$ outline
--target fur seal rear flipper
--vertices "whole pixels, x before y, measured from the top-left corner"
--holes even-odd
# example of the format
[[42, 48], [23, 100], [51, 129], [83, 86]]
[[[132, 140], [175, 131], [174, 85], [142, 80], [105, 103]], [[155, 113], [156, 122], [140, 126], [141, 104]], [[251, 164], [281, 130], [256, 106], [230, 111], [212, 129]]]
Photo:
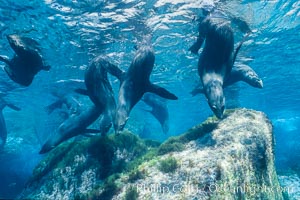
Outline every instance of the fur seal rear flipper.
[[253, 87], [258, 88], [263, 88], [263, 82], [262, 80], [252, 68], [247, 65], [238, 65], [233, 67], [229, 77], [224, 83], [224, 87], [226, 87], [235, 83], [239, 81], [242, 81], [247, 83]]
[[[223, 88], [225, 88], [237, 82], [241, 81], [245, 82], [253, 87], [258, 88], [263, 88], [263, 82], [262, 80], [252, 68], [246, 65], [239, 65], [233, 67], [229, 76], [224, 83]], [[200, 83], [199, 86], [198, 84], [192, 92], [191, 91], [192, 96], [194, 96], [201, 93], [205, 93], [204, 92], [203, 88]]]
[[175, 95], [163, 88], [150, 82], [150, 76], [154, 66], [155, 58], [154, 52], [151, 44], [147, 43], [139, 47], [129, 68], [126, 73], [122, 77], [118, 97], [118, 102], [114, 124], [115, 132], [120, 133], [124, 128], [129, 117], [131, 110], [142, 97], [145, 92], [151, 92], [156, 94], [164, 98], [174, 100], [178, 99]]

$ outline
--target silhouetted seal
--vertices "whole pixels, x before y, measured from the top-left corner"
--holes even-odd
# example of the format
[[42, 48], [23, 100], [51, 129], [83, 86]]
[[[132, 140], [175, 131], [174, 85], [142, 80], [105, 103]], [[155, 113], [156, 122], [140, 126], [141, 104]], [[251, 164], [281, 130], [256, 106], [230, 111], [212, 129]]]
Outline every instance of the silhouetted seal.
[[21, 109], [12, 104], [8, 103], [3, 99], [1, 97], [0, 102], [0, 150], [2, 150], [3, 149], [6, 142], [7, 136], [7, 130], [5, 120], [2, 112], [5, 107], [7, 106], [12, 109], [17, 111], [21, 110]]
[[121, 81], [118, 97], [118, 102], [115, 119], [114, 120], [114, 126], [116, 133], [118, 133], [123, 130], [128, 119], [131, 110], [142, 97], [144, 93], [149, 92], [154, 93], [164, 98], [174, 100], [178, 99], [175, 95], [163, 88], [150, 82], [149, 78], [153, 69], [155, 58], [153, 49], [149, 41], [144, 42], [137, 50], [135, 56], [127, 72], [122, 74], [119, 78]]
[[0, 61], [6, 62], [5, 70], [10, 78], [15, 82], [19, 84], [24, 86], [28, 86], [31, 84], [34, 77], [40, 70], [45, 70], [49, 72], [50, 66], [45, 65], [40, 52], [39, 44], [34, 40], [30, 38], [26, 37], [22, 37], [18, 35], [8, 35], [7, 38], [9, 43], [11, 47], [15, 53], [14, 57], [11, 59], [5, 56], [0, 56]]
[[165, 101], [163, 101], [158, 97], [154, 94], [149, 93], [145, 93], [142, 99], [142, 100], [153, 109], [149, 110], [145, 110], [151, 113], [159, 122], [161, 125], [162, 129], [165, 134], [169, 131], [169, 114], [167, 105]]
[[67, 109], [66, 115], [67, 114], [66, 118], [67, 118], [71, 115], [77, 114], [81, 112], [81, 106], [79, 101], [70, 93], [66, 93], [52, 92], [52, 95], [56, 97], [58, 99], [46, 107], [45, 106], [45, 110], [49, 116], [55, 109], [62, 108], [63, 105], [65, 105]]

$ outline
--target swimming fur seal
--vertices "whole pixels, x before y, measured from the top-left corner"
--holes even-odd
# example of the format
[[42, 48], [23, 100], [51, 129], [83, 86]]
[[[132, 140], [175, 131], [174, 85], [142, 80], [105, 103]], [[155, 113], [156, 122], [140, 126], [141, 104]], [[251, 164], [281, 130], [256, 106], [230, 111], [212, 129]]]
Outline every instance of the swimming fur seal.
[[[252, 86], [256, 88], [263, 88], [263, 82], [262, 80], [252, 68], [246, 65], [235, 65], [232, 69], [228, 78], [228, 79], [225, 80], [223, 87], [224, 88], [233, 84], [237, 82], [242, 81], [247, 83]], [[190, 93], [194, 96], [200, 93], [204, 93], [203, 87], [199, 86], [198, 86]]]
[[154, 52], [152, 46], [149, 41], [144, 41], [140, 47], [137, 50], [133, 60], [127, 72], [122, 74], [119, 78], [121, 82], [118, 97], [118, 103], [116, 113], [114, 120], [114, 124], [115, 132], [119, 133], [123, 130], [128, 119], [130, 113], [132, 109], [136, 104], [142, 97], [144, 93], [149, 92], [154, 93], [164, 98], [174, 100], [178, 99], [175, 95], [163, 88], [150, 82], [150, 76], [154, 66], [155, 58]]
[[102, 112], [102, 109], [94, 105], [93, 105], [89, 107], [90, 108], [84, 110], [78, 114], [73, 114], [62, 123], [55, 132], [55, 134], [48, 139], [42, 147], [39, 153], [42, 154], [46, 153], [54, 148], [64, 141], [81, 134], [92, 133], [96, 133], [100, 132], [98, 130], [88, 129], [86, 128], [90, 125], [99, 117]]
[[1, 97], [0, 102], [0, 152], [3, 149], [6, 142], [7, 136], [7, 130], [5, 121], [2, 110], [7, 106], [12, 109], [18, 111], [22, 110], [21, 109], [12, 104], [8, 103], [3, 99]]
[[196, 42], [192, 46], [189, 50], [194, 53], [197, 53], [205, 39], [205, 44], [202, 52], [199, 59], [198, 64], [198, 73], [200, 77], [201, 82], [203, 86], [204, 93], [208, 101], [210, 107], [214, 113], [218, 118], [222, 118], [225, 108], [225, 97], [223, 93], [223, 87], [224, 83], [228, 78], [230, 74], [237, 54], [242, 44], [242, 41], [239, 45], [234, 53], [234, 38], [233, 31], [230, 26], [230, 22], [225, 18], [218, 16], [216, 17], [212, 14], [205, 18], [200, 22], [199, 27], [199, 35]]
[[168, 108], [166, 102], [162, 100], [154, 94], [149, 93], [145, 93], [142, 99], [142, 100], [153, 109], [149, 110], [145, 110], [151, 113], [159, 122], [161, 125], [162, 129], [165, 134], [169, 131], [169, 115]]
[[119, 77], [123, 73], [117, 66], [112, 64], [106, 60], [103, 56], [99, 56], [92, 60], [91, 65], [87, 69], [85, 75], [85, 80], [86, 90], [80, 89], [75, 90], [82, 94], [88, 95], [91, 100], [98, 108], [102, 110], [102, 114], [100, 120], [100, 130], [102, 135], [106, 134], [109, 130], [112, 125], [112, 122], [115, 115], [116, 109], [116, 103], [114, 98], [114, 94], [110, 83], [108, 77], [108, 72], [113, 75]]
[[15, 82], [21, 85], [25, 86], [29, 86], [32, 82], [34, 77], [40, 70], [44, 70], [48, 71], [50, 70], [50, 66], [44, 64], [40, 51], [39, 44], [34, 40], [30, 38], [26, 37], [22, 37], [18, 35], [8, 35], [7, 38], [9, 43], [11, 47], [15, 53], [14, 57], [11, 59], [5, 56], [0, 56], [0, 61], [4, 62], [6, 63], [5, 70], [10, 78]]
[[68, 110], [66, 114], [67, 114], [66, 118], [67, 118], [71, 115], [77, 114], [81, 112], [81, 106], [79, 101], [71, 94], [65, 94], [54, 92], [52, 92], [52, 95], [58, 98], [57, 99], [54, 103], [53, 103], [45, 107], [45, 111], [46, 111], [48, 115], [52, 113], [55, 109], [62, 108], [63, 105], [65, 105], [67, 109]]

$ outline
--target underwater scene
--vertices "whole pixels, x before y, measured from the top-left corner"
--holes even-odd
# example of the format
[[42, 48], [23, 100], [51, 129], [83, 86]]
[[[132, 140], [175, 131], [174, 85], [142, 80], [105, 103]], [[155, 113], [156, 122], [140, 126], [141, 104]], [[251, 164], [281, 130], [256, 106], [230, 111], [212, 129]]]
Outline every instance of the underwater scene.
[[179, 199], [183, 200], [222, 199], [264, 199], [277, 200], [286, 199], [295, 200], [300, 199], [300, 1], [268, 0], [107, 0], [1, 0], [0, 8], [0, 199], [65, 199], [126, 200], [145, 199], [154, 200]]

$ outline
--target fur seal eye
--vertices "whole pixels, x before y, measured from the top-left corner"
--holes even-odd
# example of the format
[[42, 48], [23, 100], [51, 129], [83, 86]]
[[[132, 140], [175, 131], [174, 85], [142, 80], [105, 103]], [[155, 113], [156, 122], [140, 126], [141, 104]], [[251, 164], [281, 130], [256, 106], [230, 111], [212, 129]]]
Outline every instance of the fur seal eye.
[[216, 105], [213, 105], [212, 108], [213, 110], [217, 110], [217, 109]]

